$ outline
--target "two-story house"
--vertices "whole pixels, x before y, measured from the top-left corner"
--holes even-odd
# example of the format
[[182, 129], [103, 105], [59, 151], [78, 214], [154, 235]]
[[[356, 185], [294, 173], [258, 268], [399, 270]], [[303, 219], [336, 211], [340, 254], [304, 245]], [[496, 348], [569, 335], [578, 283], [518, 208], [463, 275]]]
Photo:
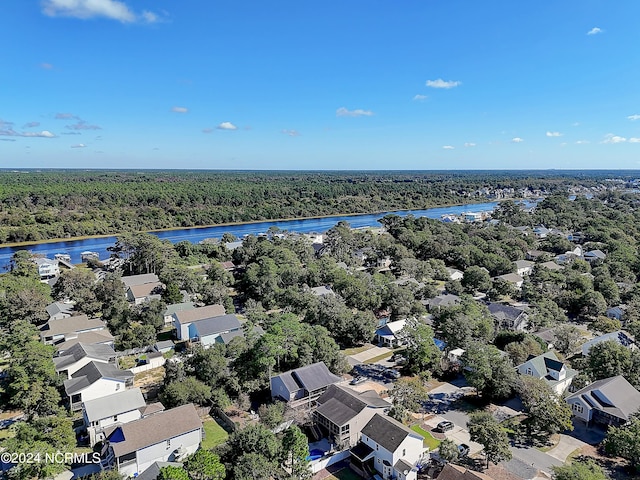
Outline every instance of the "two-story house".
[[351, 467], [356, 471], [364, 474], [367, 478], [377, 473], [385, 480], [417, 480], [418, 465], [424, 460], [425, 450], [423, 443], [423, 437], [392, 418], [377, 412], [362, 430], [359, 443], [351, 449]]
[[82, 343], [77, 343], [58, 356], [53, 358], [54, 365], [57, 373], [67, 379], [71, 378], [74, 373], [79, 370], [91, 361], [99, 363], [108, 363], [115, 364], [116, 360], [116, 353], [110, 345], [98, 344], [86, 345]]
[[82, 403], [91, 400], [113, 394], [133, 386], [134, 374], [128, 370], [121, 370], [111, 363], [102, 363], [91, 361], [83, 367], [72, 374], [70, 378], [64, 381], [64, 388], [69, 400], [71, 411], [79, 411], [82, 407]]
[[226, 314], [192, 322], [188, 328], [189, 336], [189, 340], [199, 342], [202, 346], [207, 347], [217, 343], [222, 343], [227, 344], [231, 339], [244, 335], [243, 329], [236, 315], [232, 314]]
[[317, 406], [314, 412], [314, 420], [333, 445], [340, 449], [352, 447], [358, 442], [361, 430], [376, 413], [385, 413], [392, 406], [380, 397], [375, 391], [357, 392], [347, 387], [333, 384], [317, 399]]
[[182, 341], [186, 341], [190, 339], [190, 326], [195, 322], [224, 315], [225, 315], [225, 311], [224, 306], [216, 304], [197, 308], [177, 311], [173, 313], [173, 321], [176, 331], [176, 338]]
[[564, 363], [559, 360], [553, 351], [549, 351], [537, 356], [530, 356], [527, 361], [517, 366], [516, 368], [519, 374], [532, 376], [544, 380], [557, 395], [562, 395], [569, 387], [573, 378], [577, 375], [577, 371], [567, 367]]
[[301, 403], [311, 406], [327, 389], [330, 385], [341, 382], [342, 378], [330, 372], [324, 362], [320, 362], [302, 367], [282, 373], [276, 376], [271, 377], [270, 382], [271, 398], [276, 399], [283, 400], [291, 405]]
[[154, 414], [116, 427], [106, 438], [102, 463], [102, 467], [117, 469], [120, 474], [127, 477], [136, 476], [144, 471], [155, 462], [179, 462], [197, 451], [202, 440], [202, 423], [193, 404], [188, 404]]
[[528, 314], [525, 309], [513, 306], [493, 302], [488, 304], [488, 309], [495, 320], [499, 328], [514, 331], [525, 331], [528, 325]]

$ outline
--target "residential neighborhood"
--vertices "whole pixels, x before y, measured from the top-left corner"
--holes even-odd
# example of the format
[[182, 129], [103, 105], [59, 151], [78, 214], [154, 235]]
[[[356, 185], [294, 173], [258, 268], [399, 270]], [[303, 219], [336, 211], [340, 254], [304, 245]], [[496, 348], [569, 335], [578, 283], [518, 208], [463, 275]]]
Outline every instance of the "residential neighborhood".
[[[636, 457], [628, 453], [640, 424], [640, 354], [635, 338], [640, 332], [640, 298], [634, 265], [625, 263], [625, 246], [596, 227], [575, 231], [551, 213], [561, 207], [578, 219], [587, 208], [605, 220], [610, 203], [550, 196], [527, 210], [510, 200], [499, 205], [491, 216], [463, 215], [457, 222], [387, 214], [376, 227], [353, 229], [343, 221], [320, 236], [274, 230], [262, 235], [172, 245], [145, 233], [119, 239], [111, 258], [46, 271], [47, 262], [24, 251], [15, 255], [13, 269], [1, 277], [10, 302], [3, 302], [5, 363], [1, 370], [4, 394], [1, 449], [57, 448], [97, 453], [99, 462], [28, 466], [12, 461], [2, 465], [19, 478], [173, 478], [174, 469], [187, 472], [188, 478], [353, 480], [484, 479], [534, 480], [563, 478], [564, 469], [587, 469], [615, 479], [633, 478]], [[212, 469], [204, 478], [193, 472], [205, 466]], [[65, 438], [61, 448], [52, 439]]]

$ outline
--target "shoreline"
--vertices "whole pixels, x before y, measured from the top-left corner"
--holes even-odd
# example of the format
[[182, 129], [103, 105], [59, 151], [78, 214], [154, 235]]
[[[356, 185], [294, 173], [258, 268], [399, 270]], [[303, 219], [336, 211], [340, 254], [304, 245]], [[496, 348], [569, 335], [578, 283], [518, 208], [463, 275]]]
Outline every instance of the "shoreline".
[[[230, 222], [208, 225], [170, 227], [159, 229], [137, 231], [133, 233], [146, 233], [167, 232], [180, 230], [201, 229], [230, 226], [247, 225], [270, 222], [300, 221], [305, 220], [321, 219], [335, 217], [351, 217], [367, 215], [376, 215], [384, 213], [391, 213], [390, 209], [381, 211], [353, 213], [340, 213], [303, 217], [298, 217], [254, 220], [239, 222]], [[17, 242], [0, 244], [0, 248], [9, 248], [42, 245], [50, 243], [73, 242], [92, 239], [115, 237], [125, 232], [115, 232], [117, 233], [80, 236], [64, 238], [55, 238], [31, 242]], [[402, 212], [440, 208], [455, 207], [467, 205], [475, 205], [485, 203], [491, 203], [512, 200], [516, 201], [524, 199], [504, 199], [489, 201], [486, 198], [484, 201], [465, 203], [459, 203], [447, 204], [422, 208], [397, 209], [392, 212]]]

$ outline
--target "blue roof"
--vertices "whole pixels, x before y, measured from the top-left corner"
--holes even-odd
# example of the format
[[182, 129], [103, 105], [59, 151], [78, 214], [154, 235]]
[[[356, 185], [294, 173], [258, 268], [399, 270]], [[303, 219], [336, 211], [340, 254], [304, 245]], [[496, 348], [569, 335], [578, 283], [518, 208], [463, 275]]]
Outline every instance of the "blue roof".
[[435, 338], [433, 340], [436, 346], [442, 351], [445, 349], [446, 345], [447, 344], [443, 341]]

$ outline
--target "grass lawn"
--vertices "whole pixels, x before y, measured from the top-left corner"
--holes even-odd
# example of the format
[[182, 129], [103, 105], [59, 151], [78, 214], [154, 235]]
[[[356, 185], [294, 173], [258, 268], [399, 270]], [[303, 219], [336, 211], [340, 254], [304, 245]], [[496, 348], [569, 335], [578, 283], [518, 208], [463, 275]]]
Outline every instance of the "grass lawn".
[[389, 358], [395, 353], [392, 351], [386, 353], [372, 358], [367, 360], [363, 363], [367, 364], [371, 364], [387, 358]]
[[346, 467], [324, 478], [323, 480], [362, 480], [362, 478], [349, 468]]
[[422, 428], [418, 425], [416, 425], [411, 427], [411, 431], [412, 430], [418, 433], [424, 437], [424, 447], [428, 447], [431, 452], [439, 447], [440, 441], [435, 438], [427, 431]]
[[205, 433], [206, 437], [202, 443], [202, 449], [211, 449], [225, 442], [229, 436], [227, 432], [213, 419], [208, 419], [203, 422], [203, 426]]
[[364, 345], [360, 347], [347, 348], [341, 352], [346, 356], [354, 355], [368, 350], [372, 348], [372, 345]]

